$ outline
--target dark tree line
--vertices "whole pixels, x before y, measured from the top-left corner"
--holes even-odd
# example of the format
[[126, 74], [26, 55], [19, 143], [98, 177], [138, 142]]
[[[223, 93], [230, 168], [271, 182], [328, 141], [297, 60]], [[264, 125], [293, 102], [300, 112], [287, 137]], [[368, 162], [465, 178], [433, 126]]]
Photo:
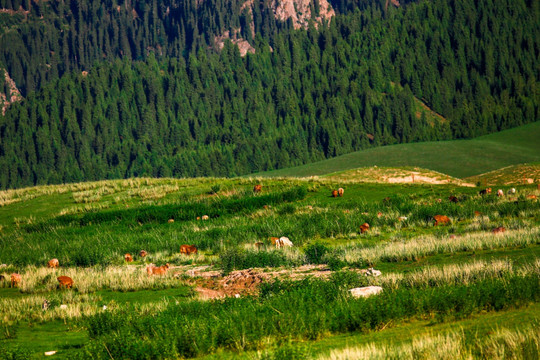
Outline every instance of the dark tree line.
[[[329, 27], [296, 31], [286, 24], [268, 36], [262, 31], [251, 40], [257, 52], [242, 58], [234, 45], [228, 42], [222, 52], [217, 53], [206, 46], [172, 47], [166, 38], [160, 51], [156, 46], [136, 56], [117, 54], [114, 60], [93, 62], [86, 76], [74, 68], [28, 96], [24, 102], [12, 106], [0, 122], [0, 188], [38, 184], [136, 176], [228, 176], [302, 164], [373, 146], [395, 143], [472, 137], [540, 119], [537, 63], [540, 47], [538, 2], [521, 0], [477, 1], [440, 0], [411, 3], [404, 7], [384, 9], [379, 2], [348, 8], [346, 1]], [[418, 98], [447, 119], [441, 122], [420, 109]], [[96, 51], [91, 47], [82, 49], [82, 53]]]

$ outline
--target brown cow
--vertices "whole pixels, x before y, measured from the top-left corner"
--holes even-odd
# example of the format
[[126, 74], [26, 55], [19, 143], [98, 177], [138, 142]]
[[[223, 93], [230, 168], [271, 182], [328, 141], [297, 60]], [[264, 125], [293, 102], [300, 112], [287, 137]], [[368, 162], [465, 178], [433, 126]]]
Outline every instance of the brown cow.
[[457, 197], [453, 195], [452, 195], [448, 198], [450, 202], [458, 203], [459, 201]]
[[142, 250], [141, 250], [139, 254], [140, 257], [146, 257], [148, 253], [146, 252], [148, 251]]
[[63, 287], [68, 289], [72, 288], [73, 284], [73, 280], [69, 277], [65, 276], [59, 276], [57, 279], [59, 283], [59, 287], [61, 288]]
[[173, 220], [172, 218], [168, 220], [168, 223], [174, 223], [174, 218]]
[[332, 193], [332, 197], [338, 197], [338, 193], [339, 194], [337, 190], [333, 190]]
[[492, 230], [493, 235], [494, 234], [501, 234], [505, 232], [506, 230], [506, 228], [502, 226], [495, 228]]
[[170, 266], [168, 263], [167, 264], [159, 267], [154, 266], [156, 265], [151, 264], [147, 266], [147, 271], [148, 275], [165, 275], [168, 270]]
[[504, 195], [504, 191], [502, 189], [498, 189], [497, 192], [497, 196], [499, 197], [503, 197]]
[[209, 219], [209, 216], [208, 215], [204, 215], [200, 218], [204, 221], [205, 221]]
[[197, 247], [193, 245], [189, 245], [183, 244], [185, 245], [181, 245], [180, 249], [180, 253], [188, 255], [197, 253], [198, 251]]
[[58, 259], [54, 258], [54, 259], [49, 260], [47, 266], [49, 268], [57, 268], [59, 267], [59, 263]]
[[478, 193], [481, 195], [484, 195], [491, 194], [492, 190], [491, 188], [487, 188], [482, 190]]
[[133, 260], [133, 259], [131, 255], [132, 254], [126, 253], [124, 257], [125, 261], [128, 262], [132, 262]]
[[254, 186], [253, 191], [255, 193], [260, 193], [262, 190], [262, 185], [260, 184], [258, 184]]
[[261, 249], [264, 245], [264, 243], [262, 242], [257, 242], [254, 244], [257, 249]]
[[441, 225], [446, 225], [450, 223], [450, 219], [447, 216], [443, 215], [435, 215], [434, 218], [435, 222], [434, 226]]
[[339, 188], [338, 190], [338, 194], [341, 198], [342, 196], [343, 198], [344, 190], [343, 188]]
[[475, 218], [476, 217], [478, 217], [482, 215], [482, 213], [478, 211], [474, 211]]
[[533, 194], [530, 194], [526, 196], [527, 199], [536, 200], [537, 198], [537, 196]]
[[371, 226], [367, 223], [365, 223], [360, 226], [361, 235], [362, 234], [366, 232], [369, 231], [370, 227]]
[[22, 280], [22, 276], [20, 274], [16, 273], [12, 273], [10, 277], [11, 281], [11, 288], [18, 287]]
[[279, 238], [277, 237], [270, 237], [269, 239], [272, 245], [276, 246], [276, 244], [279, 240]]

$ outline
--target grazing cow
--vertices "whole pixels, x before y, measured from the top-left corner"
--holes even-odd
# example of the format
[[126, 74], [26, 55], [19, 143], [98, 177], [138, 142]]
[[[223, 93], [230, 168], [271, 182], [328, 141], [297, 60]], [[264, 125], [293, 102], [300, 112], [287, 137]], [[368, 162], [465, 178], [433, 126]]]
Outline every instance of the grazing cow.
[[341, 198], [342, 196], [343, 198], [344, 190], [343, 188], [339, 188], [338, 190], [338, 194]]
[[456, 239], [457, 237], [457, 235], [453, 234], [451, 234], [450, 237], [450, 239]]
[[148, 251], [142, 250], [141, 250], [139, 254], [140, 257], [146, 257], [148, 253], [146, 252]]
[[293, 245], [289, 238], [285, 237], [282, 237], [278, 239], [275, 244], [277, 248], [286, 247], [292, 247]]
[[491, 194], [492, 190], [491, 188], [487, 188], [482, 190], [478, 193], [481, 195], [484, 195]]
[[272, 245], [277, 246], [277, 241], [278, 243], [279, 239], [278, 237], [270, 237], [269, 239]]
[[338, 193], [339, 194], [337, 190], [333, 190], [332, 193], [332, 197], [338, 197]]
[[498, 189], [497, 192], [497, 196], [500, 197], [504, 196], [504, 193], [502, 189]]
[[262, 185], [260, 184], [258, 184], [254, 186], [253, 191], [255, 193], [260, 193], [262, 190]]
[[257, 249], [261, 249], [264, 245], [264, 243], [262, 242], [257, 242], [254, 244]]
[[74, 282], [73, 281], [70, 277], [64, 276], [59, 276], [57, 279], [59, 283], [59, 287], [62, 288], [66, 288], [68, 289], [72, 288]]
[[168, 270], [170, 266], [168, 263], [162, 266], [158, 267], [154, 266], [156, 265], [151, 264], [146, 267], [148, 275], [165, 275]]
[[371, 226], [367, 223], [365, 223], [360, 226], [361, 235], [362, 234], [366, 232], [369, 231], [370, 227]]
[[189, 245], [183, 244], [185, 245], [181, 245], [180, 249], [180, 253], [185, 255], [196, 254], [198, 251], [197, 247], [194, 245]]
[[434, 218], [435, 222], [434, 226], [441, 225], [446, 225], [450, 223], [450, 219], [447, 216], [443, 215], [435, 215]]
[[268, 209], [271, 207], [268, 205], [263, 205], [263, 209]]
[[125, 261], [128, 262], [132, 262], [133, 260], [133, 259], [131, 255], [132, 254], [126, 253], [124, 257]]
[[501, 234], [505, 232], [506, 230], [506, 228], [502, 226], [495, 228], [492, 230], [493, 235], [494, 234]]
[[509, 189], [507, 193], [510, 195], [510, 194], [512, 195], [516, 194], [516, 189], [514, 188], [510, 188], [512, 189]]
[[174, 218], [173, 220], [172, 218], [168, 220], [168, 223], [174, 223]]
[[49, 268], [57, 268], [59, 267], [59, 263], [58, 259], [54, 258], [54, 259], [49, 260], [47, 266]]
[[459, 201], [457, 197], [453, 195], [452, 194], [449, 198], [450, 203], [451, 202], [458, 203]]
[[209, 216], [207, 215], [203, 215], [201, 219], [204, 221], [209, 219]]
[[406, 221], [408, 218], [405, 216], [400, 216], [399, 218], [398, 216], [398, 221]]
[[476, 217], [478, 217], [482, 215], [482, 213], [478, 211], [474, 211], [475, 218]]
[[527, 199], [536, 200], [537, 198], [537, 196], [533, 194], [530, 194], [526, 196]]
[[11, 288], [18, 287], [22, 280], [22, 276], [20, 274], [16, 273], [12, 273], [10, 277], [11, 281]]
[[378, 212], [377, 215], [378, 219], [379, 218], [383, 216], [383, 213], [382, 212]]
[[196, 220], [201, 220], [201, 218], [202, 217], [198, 216], [197, 215]]

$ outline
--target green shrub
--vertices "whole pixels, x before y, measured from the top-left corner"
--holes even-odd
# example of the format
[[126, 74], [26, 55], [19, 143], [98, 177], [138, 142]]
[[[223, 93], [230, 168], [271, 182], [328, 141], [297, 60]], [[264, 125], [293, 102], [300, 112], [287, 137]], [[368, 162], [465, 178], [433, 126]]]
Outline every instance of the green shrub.
[[323, 263], [323, 259], [325, 255], [329, 252], [329, 248], [323, 244], [318, 242], [313, 244], [308, 245], [304, 251], [306, 256], [307, 262], [310, 264], [319, 264]]

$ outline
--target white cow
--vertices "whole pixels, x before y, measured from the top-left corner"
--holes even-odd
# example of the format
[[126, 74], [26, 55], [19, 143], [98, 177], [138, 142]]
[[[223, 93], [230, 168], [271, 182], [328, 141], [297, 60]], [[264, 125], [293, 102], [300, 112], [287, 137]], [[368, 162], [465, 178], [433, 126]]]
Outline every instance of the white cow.
[[383, 288], [379, 286], [369, 286], [367, 287], [355, 288], [348, 290], [350, 291], [352, 296], [356, 298], [363, 297], [367, 297], [381, 293], [383, 290]]

